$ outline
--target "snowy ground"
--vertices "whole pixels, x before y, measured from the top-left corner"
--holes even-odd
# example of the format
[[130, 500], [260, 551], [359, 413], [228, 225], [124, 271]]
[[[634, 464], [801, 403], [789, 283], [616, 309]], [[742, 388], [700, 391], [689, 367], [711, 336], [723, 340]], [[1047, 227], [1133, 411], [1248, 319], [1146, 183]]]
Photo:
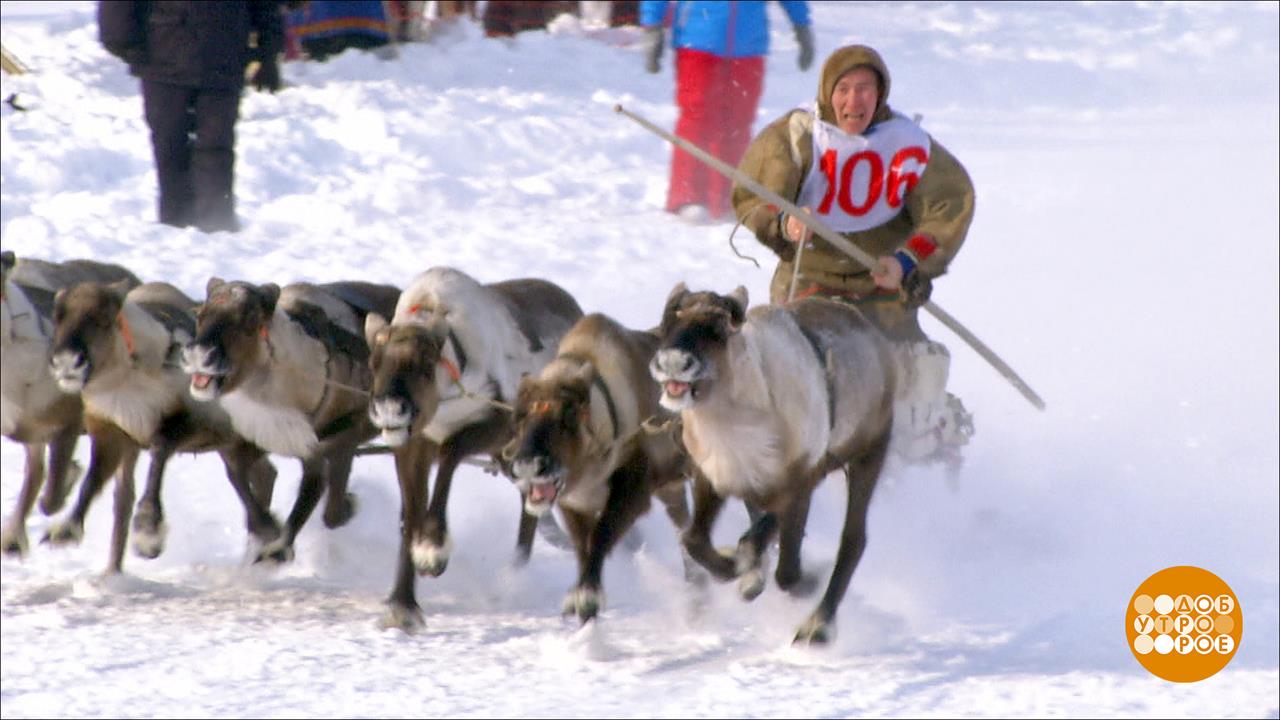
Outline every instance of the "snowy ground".
[[[296, 562], [273, 573], [243, 566], [239, 509], [213, 458], [182, 456], [169, 466], [170, 545], [159, 560], [126, 559], [126, 576], [103, 581], [110, 499], [99, 500], [79, 549], [34, 548], [28, 559], [0, 563], [0, 704], [4, 717], [79, 716], [1151, 716], [1276, 716], [1280, 711], [1280, 409], [1279, 14], [1277, 4], [814, 4], [819, 57], [850, 41], [877, 45], [893, 70], [893, 105], [924, 116], [924, 125], [968, 166], [979, 192], [971, 238], [933, 297], [1003, 355], [1049, 402], [1040, 414], [943, 328], [926, 327], [953, 349], [952, 387], [976, 415], [977, 430], [958, 478], [930, 469], [893, 467], [871, 507], [870, 544], [840, 613], [838, 642], [826, 650], [794, 650], [788, 641], [813, 604], [770, 590], [749, 606], [718, 585], [698, 613], [683, 586], [674, 535], [659, 511], [642, 520], [640, 550], [618, 553], [606, 567], [607, 611], [583, 631], [557, 616], [574, 571], [570, 556], [542, 543], [526, 569], [509, 569], [517, 499], [506, 481], [463, 469], [449, 515], [457, 549], [445, 576], [418, 582], [428, 628], [414, 637], [376, 628], [396, 555], [398, 495], [389, 459], [361, 459], [352, 476], [361, 511], [346, 528], [327, 532], [317, 520], [300, 535]], [[731, 226], [687, 226], [662, 213], [669, 148], [610, 110], [619, 102], [669, 128], [675, 121], [670, 57], [658, 76], [644, 74], [634, 31], [585, 32], [571, 23], [506, 42], [484, 39], [473, 25], [430, 44], [403, 46], [396, 61], [351, 52], [324, 65], [287, 65], [284, 93], [246, 95], [239, 130], [238, 194], [245, 231], [211, 236], [154, 225], [152, 167], [136, 81], [98, 46], [92, 13], [83, 2], [44, 15], [31, 3], [4, 3], [3, 41], [34, 73], [3, 79], [0, 97], [17, 93], [30, 111], [0, 113], [3, 248], [34, 257], [109, 259], [200, 298], [209, 275], [260, 281], [364, 279], [401, 285], [430, 265], [451, 264], [488, 281], [532, 274], [563, 284], [587, 309], [608, 312], [634, 328], [652, 325], [675, 282], [766, 297], [769, 255], [741, 231], [737, 244], [765, 268], [736, 259], [726, 243]], [[1232, 585], [1244, 609], [1244, 637], [1234, 661], [1218, 675], [1194, 685], [1167, 684], [1142, 670], [1125, 645], [1124, 608], [1137, 585], [1156, 570], [1185, 563], [1210, 569]], [[819, 67], [800, 73], [785, 16], [772, 4], [773, 47], [758, 126], [813, 95]], [[830, 481], [816, 499], [804, 553], [808, 565], [829, 568], [841, 522], [842, 489]], [[20, 448], [6, 439], [0, 447], [4, 513], [12, 509], [23, 467]], [[297, 483], [296, 462], [282, 461], [274, 511], [285, 514]], [[745, 516], [735, 508], [721, 521], [717, 541], [735, 538]], [[36, 540], [50, 520], [35, 517], [30, 530]]]

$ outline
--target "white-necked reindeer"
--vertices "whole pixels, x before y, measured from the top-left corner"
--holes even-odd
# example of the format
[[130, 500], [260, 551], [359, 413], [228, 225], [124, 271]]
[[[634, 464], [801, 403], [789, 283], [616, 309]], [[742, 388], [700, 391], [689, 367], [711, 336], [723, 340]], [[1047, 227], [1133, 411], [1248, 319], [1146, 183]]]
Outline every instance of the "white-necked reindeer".
[[[681, 282], [668, 298], [660, 329], [661, 345], [650, 366], [652, 376], [663, 386], [662, 405], [682, 414], [684, 444], [699, 472], [694, 489], [694, 518], [683, 539], [686, 550], [715, 576], [724, 580], [746, 575], [748, 588], [763, 580], [759, 559], [781, 523], [781, 550], [776, 579], [785, 590], [800, 585], [799, 550], [811, 490], [830, 472], [843, 469], [848, 487], [845, 523], [831, 579], [818, 607], [796, 633], [796, 643], [827, 642], [833, 630], [835, 613], [866, 544], [866, 519], [869, 502], [881, 470], [890, 437], [895, 379], [891, 352], [880, 336], [851, 307], [823, 299], [807, 299], [785, 306], [764, 305], [747, 312], [747, 291], [740, 287], [727, 297], [710, 292], [690, 293]], [[737, 557], [724, 557], [712, 547], [709, 534], [726, 495], [738, 496], [764, 511], [738, 546]]]
[[[129, 271], [119, 266], [80, 259], [57, 264], [30, 258], [17, 259], [12, 251], [4, 251], [0, 256], [3, 273], [3, 295], [0, 306], [0, 419], [3, 435], [23, 445], [26, 457], [23, 483], [14, 511], [0, 533], [0, 547], [6, 554], [23, 555], [29, 547], [25, 523], [43, 487], [40, 503], [42, 513], [50, 515], [60, 510], [79, 470], [72, 458], [78, 437], [83, 431], [82, 406], [78, 396], [62, 394], [48, 370], [53, 321], [53, 301], [56, 291], [80, 281], [97, 280], [107, 282], [124, 281], [133, 287], [141, 282]], [[49, 457], [47, 476], [45, 460], [46, 449]]]
[[275, 472], [262, 451], [233, 433], [228, 416], [219, 406], [194, 402], [187, 392], [188, 379], [176, 361], [195, 330], [194, 302], [168, 283], [149, 283], [130, 289], [123, 283], [82, 282], [59, 292], [55, 299], [53, 341], [48, 369], [62, 391], [83, 401], [86, 426], [93, 441], [90, 464], [78, 498], [69, 516], [51, 527], [46, 540], [60, 545], [80, 541], [86, 513], [108, 477], [119, 468], [108, 572], [120, 572], [134, 496], [133, 465], [141, 449], [150, 448], [151, 459], [146, 488], [133, 523], [133, 546], [138, 555], [152, 559], [162, 552], [167, 528], [160, 496], [167, 462], [175, 452], [217, 451], [222, 457], [232, 485], [245, 507], [248, 530], [259, 543], [273, 542], [281, 532], [268, 510]]
[[[514, 399], [521, 375], [535, 373], [554, 357], [558, 341], [582, 313], [574, 298], [558, 286], [542, 280], [524, 279], [484, 285], [457, 269], [437, 267], [420, 274], [400, 296], [392, 321], [371, 314], [366, 321], [366, 338], [370, 348], [373, 384], [368, 413], [385, 441], [394, 448], [402, 501], [401, 538], [396, 575], [383, 625], [412, 631], [424, 623], [416, 598], [414, 569], [436, 577], [445, 571], [451, 549], [445, 514], [453, 475], [460, 461], [473, 454], [496, 454], [510, 436], [513, 424], [510, 411], [494, 405]], [[518, 542], [518, 561], [528, 558], [537, 519], [522, 511]], [[440, 460], [428, 507], [427, 476], [437, 453]]]
[[272, 283], [260, 285], [212, 278], [207, 285], [207, 299], [197, 312], [196, 338], [183, 352], [183, 369], [190, 374], [190, 394], [199, 401], [218, 401], [225, 408], [237, 433], [267, 451], [301, 459], [302, 477], [298, 496], [279, 539], [262, 548], [256, 560], [287, 561], [293, 557], [293, 541], [319, 502], [327, 484], [328, 496], [323, 518], [330, 529], [344, 525], [355, 512], [354, 498], [346, 489], [357, 446], [377, 435], [368, 418], [368, 351], [361, 334], [367, 313], [387, 313], [395, 306], [398, 288], [354, 281], [323, 284], [295, 283], [282, 288]]
[[658, 494], [678, 532], [683, 531], [689, 518], [683, 482], [687, 469], [687, 458], [670, 432], [652, 432], [641, 425], [659, 413], [659, 390], [648, 376], [647, 366], [659, 343], [655, 333], [629, 330], [607, 316], [592, 313], [576, 323], [560, 343], [557, 357], [536, 375], [526, 376], [520, 383], [516, 404], [515, 435], [503, 450], [503, 465], [521, 490], [528, 511], [541, 515], [555, 505], [561, 509], [577, 553], [579, 577], [564, 602], [563, 613], [576, 614], [583, 623], [595, 617], [602, 604], [602, 565], [611, 548], [650, 506], [650, 495]]

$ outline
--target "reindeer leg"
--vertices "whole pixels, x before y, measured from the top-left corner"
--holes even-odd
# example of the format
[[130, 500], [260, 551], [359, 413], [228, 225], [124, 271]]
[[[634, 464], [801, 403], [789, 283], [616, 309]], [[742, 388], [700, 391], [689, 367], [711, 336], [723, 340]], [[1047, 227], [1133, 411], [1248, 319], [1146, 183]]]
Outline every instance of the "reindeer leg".
[[49, 445], [49, 470], [40, 502], [41, 512], [46, 516], [55, 514], [64, 506], [66, 498], [80, 471], [73, 459], [73, 455], [79, 436], [83, 432], [82, 424], [78, 421], [61, 429], [54, 437]]
[[818, 589], [818, 580], [814, 575], [802, 573], [800, 552], [810, 507], [812, 492], [806, 492], [796, 497], [784, 513], [781, 522], [779, 537], [779, 559], [775, 574], [775, 579], [781, 589], [796, 597], [806, 597]]
[[414, 561], [419, 572], [437, 577], [445, 571], [451, 550], [451, 541], [447, 529], [447, 504], [454, 472], [463, 458], [482, 452], [498, 443], [509, 428], [505, 417], [494, 414], [487, 419], [467, 427], [456, 433], [443, 444], [431, 498], [419, 535], [412, 548]]
[[326, 464], [324, 457], [313, 457], [302, 461], [303, 470], [298, 494], [293, 507], [286, 521], [283, 535], [260, 550], [255, 559], [255, 563], [268, 561], [280, 563], [293, 561], [294, 553], [293, 545], [297, 535], [315, 509], [323, 493], [323, 478]]
[[[250, 443], [238, 442], [231, 446], [218, 449], [228, 478], [246, 513], [246, 530], [262, 547], [281, 537], [282, 529], [269, 510], [269, 499], [276, 475], [276, 470], [260, 449]], [[268, 500], [264, 503], [261, 495], [264, 490]]]
[[87, 417], [87, 424], [92, 439], [90, 463], [76, 502], [69, 516], [51, 526], [41, 541], [57, 545], [77, 544], [83, 536], [84, 521], [90, 506], [105, 484], [106, 480], [116, 471], [127, 451], [137, 446], [130, 437], [113, 424]]
[[420, 436], [415, 435], [394, 451], [395, 462], [401, 495], [401, 539], [399, 547], [394, 585], [388, 600], [388, 608], [379, 624], [385, 628], [398, 628], [409, 633], [424, 626], [423, 614], [415, 596], [416, 577], [412, 549], [417, 529], [420, 525], [427, 498], [427, 476], [436, 446]]
[[26, 456], [24, 479], [13, 514], [0, 535], [0, 544], [5, 554], [16, 556], [24, 556], [29, 548], [26, 530], [26, 520], [35, 504], [36, 498], [44, 479], [45, 469], [44, 459], [45, 445], [38, 443], [23, 443]]
[[647, 459], [642, 455], [637, 459], [623, 465], [609, 479], [609, 493], [603, 513], [595, 523], [590, 536], [590, 543], [585, 558], [580, 557], [580, 577], [577, 585], [565, 600], [565, 613], [576, 613], [582, 624], [595, 618], [603, 604], [603, 597], [601, 592], [603, 563], [608, 554], [642, 514], [648, 510], [650, 503], [646, 482], [648, 471]]
[[113, 523], [109, 559], [105, 574], [120, 574], [129, 534], [130, 518], [135, 497], [134, 472], [140, 449], [136, 445], [126, 449], [116, 472], [116, 485], [114, 503]]
[[738, 589], [742, 598], [747, 601], [754, 600], [765, 588], [765, 576], [762, 566], [763, 557], [778, 528], [778, 519], [776, 514], [767, 512], [758, 515], [746, 532], [741, 536], [735, 552], [735, 569], [739, 579]]
[[156, 441], [151, 451], [151, 459], [143, 495], [139, 500], [132, 524], [134, 553], [141, 557], [153, 560], [162, 553], [167, 532], [161, 500], [164, 470], [175, 449], [170, 438], [165, 436], [162, 430], [161, 438]]
[[712, 545], [710, 537], [711, 531], [724, 503], [724, 498], [718, 495], [706, 479], [699, 475], [694, 478], [693, 491], [694, 510], [690, 525], [682, 535], [682, 544], [686, 552], [717, 579], [723, 581], [731, 580], [737, 576], [735, 560], [718, 552]]
[[357, 506], [355, 495], [347, 491], [356, 447], [343, 445], [328, 454], [326, 466], [327, 494], [326, 505], [323, 517], [325, 526], [332, 529], [344, 526], [355, 514]]
[[833, 572], [827, 588], [817, 608], [799, 628], [793, 641], [794, 644], [823, 644], [830, 640], [834, 632], [833, 623], [836, 611], [848, 587], [852, 575], [866, 546], [866, 519], [871, 497], [885, 460], [890, 434], [887, 432], [845, 468], [848, 487], [846, 517]]
[[535, 533], [539, 525], [540, 518], [525, 511], [524, 506], [524, 500], [522, 496], [518, 496], [520, 503], [520, 516], [517, 537], [516, 551], [513, 564], [518, 567], [526, 565], [530, 559]]

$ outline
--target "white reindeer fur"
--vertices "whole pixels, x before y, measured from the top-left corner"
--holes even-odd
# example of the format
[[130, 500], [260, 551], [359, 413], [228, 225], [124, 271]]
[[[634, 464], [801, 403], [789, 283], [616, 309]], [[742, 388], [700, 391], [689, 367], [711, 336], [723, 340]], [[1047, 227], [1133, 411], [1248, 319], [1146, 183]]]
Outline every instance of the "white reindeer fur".
[[851, 441], [858, 419], [866, 416], [882, 396], [887, 368], [880, 368], [880, 359], [872, 344], [842, 337], [829, 339], [837, 392], [836, 424], [831, 426], [826, 369], [788, 311], [771, 305], [752, 308], [741, 331], [731, 337], [727, 347], [727, 369], [718, 375], [708, 394], [683, 412], [685, 444], [696, 463], [721, 495], [769, 494], [784, 487], [789, 480], [783, 472], [791, 466], [816, 467], [825, 454]]
[[[289, 292], [295, 286], [290, 286], [282, 293], [268, 329], [268, 338], [258, 338], [264, 346], [259, 356], [259, 365], [250, 372], [242, 384], [220, 397], [221, 406], [229, 413], [233, 427], [238, 434], [270, 452], [305, 459], [315, 451], [318, 439], [306, 412], [319, 405], [325, 392], [324, 367], [327, 352], [322, 342], [310, 336], [285, 313], [286, 301], [293, 302], [302, 295]], [[354, 328], [356, 322], [351, 318], [347, 324]]]
[[[445, 267], [436, 267], [419, 274], [399, 296], [392, 323], [426, 323], [432, 313], [442, 313], [445, 321], [461, 345], [468, 361], [460, 382], [467, 392], [483, 398], [494, 398], [495, 391], [508, 401], [514, 398], [522, 374], [535, 372], [555, 356], [555, 343], [541, 337], [543, 350], [536, 354], [529, 352], [529, 344], [505, 305], [491, 290], [461, 271]], [[492, 407], [482, 401], [459, 396], [458, 388], [446, 372], [437, 372], [436, 380], [442, 403], [423, 433], [430, 439], [439, 443], [489, 411]], [[457, 365], [457, 357], [451, 342], [446, 342], [443, 354]], [[420, 308], [416, 313], [408, 311], [415, 306]]]
[[122, 334], [118, 329], [114, 331], [110, 356], [96, 360], [94, 373], [81, 391], [86, 413], [106, 419], [118, 426], [141, 445], [149, 444], [163, 417], [177, 410], [183, 404], [188, 378], [182, 371], [163, 365], [172, 342], [186, 343], [191, 337], [181, 330], [173, 332], [140, 307], [139, 303], [152, 300], [164, 301], [163, 294], [148, 286], [141, 286], [127, 294], [121, 310], [133, 336], [136, 362], [131, 358]]
[[51, 337], [47, 324], [41, 321], [35, 307], [20, 287], [13, 282], [13, 272], [5, 281], [3, 300], [0, 304], [0, 345], [4, 361], [0, 365], [0, 430], [5, 436], [15, 432], [26, 414], [40, 415], [62, 395], [47, 368]]

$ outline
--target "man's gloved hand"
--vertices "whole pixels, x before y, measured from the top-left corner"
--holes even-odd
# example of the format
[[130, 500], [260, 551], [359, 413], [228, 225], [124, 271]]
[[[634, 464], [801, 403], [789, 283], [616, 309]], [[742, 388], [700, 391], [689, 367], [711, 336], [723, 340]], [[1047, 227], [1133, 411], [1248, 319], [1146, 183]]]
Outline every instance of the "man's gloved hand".
[[660, 25], [647, 27], [645, 31], [645, 68], [650, 73], [659, 73], [661, 66], [661, 57], [664, 47], [664, 28]]
[[262, 59], [258, 68], [250, 79], [250, 83], [256, 90], [274, 93], [280, 90], [282, 86], [279, 64], [275, 57], [267, 57]]
[[811, 26], [795, 26], [794, 30], [796, 40], [799, 46], [798, 63], [799, 69], [803, 71], [807, 70], [812, 64], [815, 54], [815, 48], [813, 35]]
[[914, 270], [902, 280], [901, 287], [904, 297], [906, 307], [914, 309], [923, 305], [930, 299], [932, 288], [931, 279], [924, 277], [918, 270]]

